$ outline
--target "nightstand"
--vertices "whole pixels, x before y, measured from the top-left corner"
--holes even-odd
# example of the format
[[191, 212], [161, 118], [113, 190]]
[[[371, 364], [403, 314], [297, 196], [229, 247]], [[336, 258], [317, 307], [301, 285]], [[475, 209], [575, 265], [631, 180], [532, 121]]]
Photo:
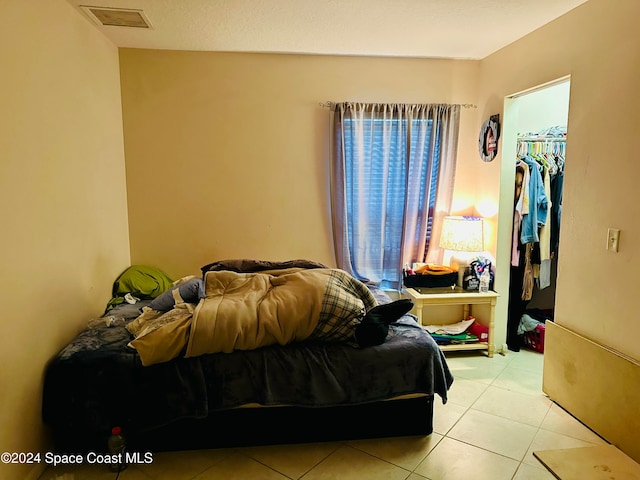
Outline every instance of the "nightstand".
[[[466, 319], [472, 311], [472, 305], [488, 305], [489, 309], [488, 318], [475, 317], [477, 322], [489, 328], [488, 342], [467, 343], [446, 345], [440, 345], [442, 351], [465, 350], [486, 350], [488, 356], [492, 357], [495, 351], [494, 336], [495, 306], [499, 294], [493, 291], [482, 293], [475, 291], [467, 291], [459, 287], [429, 288], [417, 287], [403, 289], [404, 294], [413, 301], [414, 306], [411, 312], [418, 317], [419, 324], [423, 325], [423, 310], [425, 306], [434, 305], [458, 305], [462, 307], [462, 315], [459, 320]], [[434, 320], [427, 323], [441, 325], [440, 321]]]

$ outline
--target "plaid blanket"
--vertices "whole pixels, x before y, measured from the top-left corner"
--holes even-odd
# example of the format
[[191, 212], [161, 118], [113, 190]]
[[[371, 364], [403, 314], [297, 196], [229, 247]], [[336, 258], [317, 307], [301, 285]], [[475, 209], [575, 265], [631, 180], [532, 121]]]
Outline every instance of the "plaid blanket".
[[330, 270], [317, 325], [310, 338], [326, 341], [336, 341], [353, 342], [355, 326], [359, 323], [366, 312], [378, 303], [368, 287], [342, 270]]

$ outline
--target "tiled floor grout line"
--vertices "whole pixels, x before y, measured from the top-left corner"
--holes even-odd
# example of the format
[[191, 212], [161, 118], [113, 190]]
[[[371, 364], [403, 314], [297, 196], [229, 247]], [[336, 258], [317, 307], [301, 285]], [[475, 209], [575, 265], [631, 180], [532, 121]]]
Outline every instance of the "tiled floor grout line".
[[[491, 387], [497, 388], [503, 390], [534, 397], [538, 394], [532, 394], [525, 392], [509, 389], [495, 384], [499, 377], [510, 367], [526, 371], [526, 368], [519, 368], [516, 364], [515, 368], [512, 364], [515, 357], [512, 357], [503, 367], [497, 371], [489, 383], [485, 384], [474, 379], [464, 377], [464, 374], [458, 375], [467, 380], [485, 385], [485, 388], [471, 404], [467, 406], [464, 412], [447, 431], [442, 438], [447, 438], [467, 444], [475, 448], [479, 448], [492, 454], [498, 455], [518, 462], [517, 466], [511, 478], [513, 480], [518, 476], [519, 472], [523, 465], [530, 465], [525, 463], [525, 459], [538, 434], [545, 419], [551, 409], [553, 402], [550, 402], [545, 413], [536, 429], [536, 431], [527, 447], [523, 456], [520, 460], [516, 460], [510, 457], [500, 454], [479, 446], [450, 437], [448, 435], [469, 411], [472, 410], [480, 399], [487, 391]], [[479, 410], [476, 410], [498, 418], [507, 418], [501, 416]], [[514, 420], [508, 419], [524, 425], [532, 426], [532, 425]], [[540, 394], [545, 395], [541, 390]]]
[[[550, 404], [546, 413], [536, 430], [536, 432], [531, 441], [527, 447], [524, 455], [520, 462], [520, 464], [518, 468], [514, 474], [514, 478], [513, 476], [512, 479], [513, 480], [518, 473], [519, 469], [524, 465], [529, 465], [525, 463], [525, 459], [529, 451], [533, 445], [539, 433], [542, 428], [542, 424], [547, 415], [551, 408], [551, 404]], [[533, 451], [532, 454], [533, 456]]]

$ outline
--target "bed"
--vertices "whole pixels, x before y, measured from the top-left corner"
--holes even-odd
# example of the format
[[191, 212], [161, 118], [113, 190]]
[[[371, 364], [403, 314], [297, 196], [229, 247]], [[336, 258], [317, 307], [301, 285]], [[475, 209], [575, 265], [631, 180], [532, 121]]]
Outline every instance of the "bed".
[[[132, 305], [124, 303], [108, 311], [109, 316], [124, 319], [124, 323], [108, 326], [106, 322], [98, 322], [80, 332], [48, 365], [45, 374], [43, 396], [43, 419], [51, 432], [56, 450], [66, 452], [104, 450], [111, 427], [121, 426], [131, 450], [154, 451], [320, 441], [404, 435], [427, 435], [432, 432], [433, 404], [437, 395], [444, 404], [453, 380], [443, 355], [434, 341], [417, 323], [414, 316], [407, 314], [391, 324], [384, 344], [362, 348], [343, 342], [331, 342], [314, 339], [252, 349], [203, 354], [144, 366], [138, 352], [129, 346], [133, 336], [126, 327], [140, 315], [141, 308], [150, 304], [148, 299]], [[370, 288], [378, 304], [391, 301], [384, 291]]]

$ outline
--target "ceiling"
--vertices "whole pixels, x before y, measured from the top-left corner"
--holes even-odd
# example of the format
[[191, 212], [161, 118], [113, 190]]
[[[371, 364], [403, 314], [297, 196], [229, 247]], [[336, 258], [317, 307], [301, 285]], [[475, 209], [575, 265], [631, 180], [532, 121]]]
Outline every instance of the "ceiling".
[[[588, 0], [250, 0], [66, 0], [118, 47], [157, 49], [345, 55], [364, 55], [441, 58], [481, 59], [569, 11]], [[80, 5], [134, 9], [141, 9], [153, 28], [138, 28], [99, 25], [80, 9]]]

